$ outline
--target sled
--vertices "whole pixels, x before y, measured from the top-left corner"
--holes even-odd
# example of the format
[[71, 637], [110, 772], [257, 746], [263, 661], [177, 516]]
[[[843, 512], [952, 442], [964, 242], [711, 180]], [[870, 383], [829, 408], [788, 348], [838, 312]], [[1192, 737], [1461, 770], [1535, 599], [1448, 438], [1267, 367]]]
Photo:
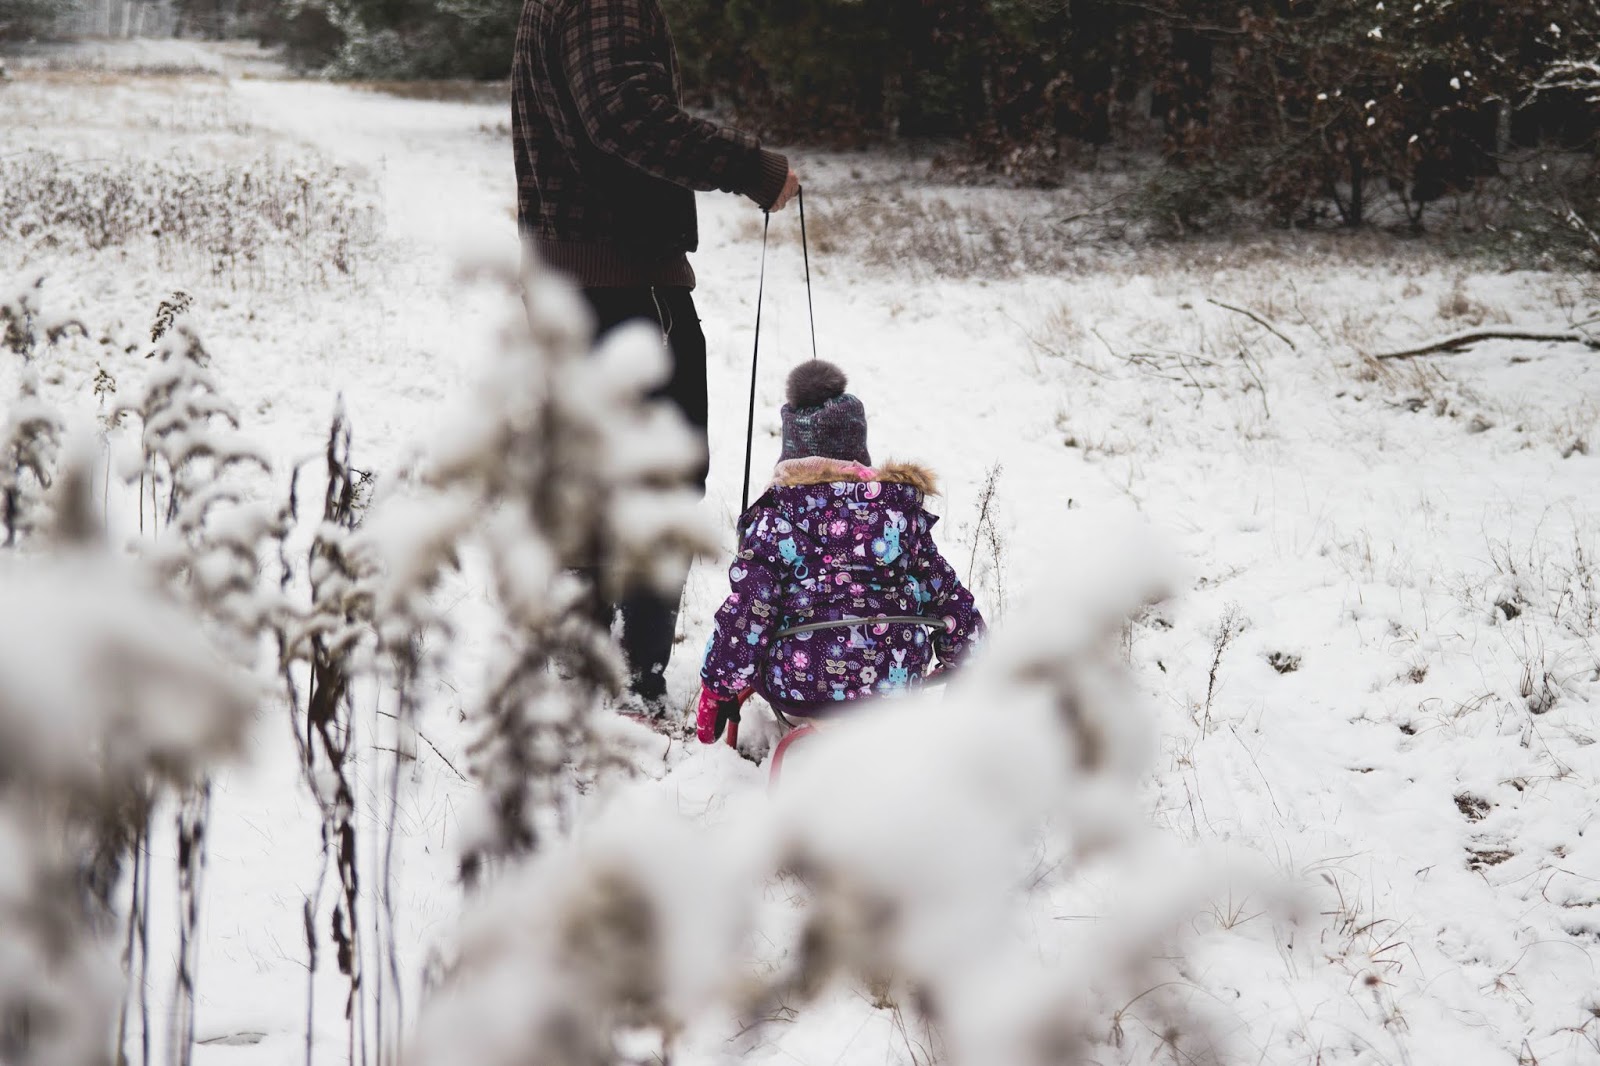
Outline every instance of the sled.
[[[779, 629], [774, 635], [774, 640], [805, 632], [813, 632], [831, 628], [848, 628], [852, 626], [886, 624], [898, 625], [909, 624], [936, 630], [944, 629], [943, 621], [920, 616], [876, 616], [868, 618], [849, 617], [837, 620], [803, 623]], [[769, 789], [777, 787], [784, 763], [794, 745], [821, 732], [817, 723], [810, 721], [796, 723], [769, 702], [769, 707], [780, 725], [785, 730], [772, 751], [769, 766]], [[922, 677], [920, 688], [932, 683], [942, 683], [946, 671], [943, 666], [936, 666]], [[728, 723], [725, 734], [725, 743], [736, 751], [739, 723], [737, 719]]]

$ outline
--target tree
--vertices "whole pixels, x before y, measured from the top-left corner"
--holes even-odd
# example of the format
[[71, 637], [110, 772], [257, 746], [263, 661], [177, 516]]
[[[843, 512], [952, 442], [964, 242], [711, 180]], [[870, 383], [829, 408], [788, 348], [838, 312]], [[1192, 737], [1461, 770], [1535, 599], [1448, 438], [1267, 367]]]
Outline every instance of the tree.
[[6, 4], [0, 6], [0, 41], [28, 40], [51, 33], [62, 18], [80, 11], [80, 0], [7, 0]]

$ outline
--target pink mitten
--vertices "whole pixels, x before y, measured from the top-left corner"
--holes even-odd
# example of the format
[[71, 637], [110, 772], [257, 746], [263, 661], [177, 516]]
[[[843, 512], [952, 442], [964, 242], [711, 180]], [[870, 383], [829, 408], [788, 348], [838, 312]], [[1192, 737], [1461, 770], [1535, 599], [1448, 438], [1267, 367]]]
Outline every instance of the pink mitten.
[[748, 698], [751, 690], [747, 690], [736, 697], [720, 697], [702, 686], [697, 708], [697, 735], [700, 742], [712, 744], [720, 739], [728, 723], [739, 723], [742, 703]]

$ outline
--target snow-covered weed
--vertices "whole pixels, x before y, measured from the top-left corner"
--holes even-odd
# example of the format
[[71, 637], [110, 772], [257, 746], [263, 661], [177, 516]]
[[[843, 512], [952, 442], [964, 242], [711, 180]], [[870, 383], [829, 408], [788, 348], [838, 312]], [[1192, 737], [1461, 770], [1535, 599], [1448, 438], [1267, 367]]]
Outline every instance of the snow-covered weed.
[[23, 263], [49, 252], [88, 252], [149, 245], [163, 269], [205, 270], [214, 282], [231, 285], [318, 285], [345, 279], [358, 268], [362, 251], [376, 237], [376, 213], [346, 174], [322, 169], [315, 163], [268, 154], [226, 165], [196, 158], [112, 156], [85, 163], [46, 149], [0, 156], [0, 237], [23, 248]]
[[977, 500], [977, 514], [971, 529], [972, 545], [966, 571], [972, 584], [986, 592], [991, 619], [997, 620], [1004, 617], [1007, 604], [1006, 574], [1008, 558], [1007, 539], [999, 524], [1001, 518], [1000, 511], [999, 488], [1003, 467], [995, 463], [987, 472]]
[[1493, 608], [1492, 620], [1510, 622], [1532, 608], [1567, 632], [1579, 638], [1591, 638], [1600, 633], [1600, 547], [1593, 532], [1576, 516], [1555, 512], [1539, 522], [1526, 544], [1500, 540], [1488, 543], [1488, 561], [1494, 576], [1483, 589], [1483, 596]]
[[621, 692], [623, 668], [602, 607], [637, 587], [676, 588], [694, 555], [716, 543], [684, 484], [703, 456], [676, 411], [647, 398], [669, 369], [660, 336], [642, 328], [618, 331], [591, 355], [589, 317], [566, 282], [542, 270], [529, 274], [521, 301], [515, 279], [491, 270], [488, 279], [506, 297], [497, 343], [476, 393], [419, 468], [411, 496], [375, 513], [364, 535], [391, 574], [378, 596], [401, 603], [434, 581], [446, 559], [437, 549], [467, 537], [485, 550], [504, 627], [483, 704], [472, 713], [479, 736], [472, 749], [472, 770], [484, 788], [483, 809], [463, 860], [463, 874], [475, 881], [494, 860], [526, 854], [570, 825], [573, 790], [630, 765], [630, 756], [598, 714], [600, 699]]
[[[126, 420], [139, 426], [138, 460], [119, 472], [138, 485], [141, 571], [168, 612], [212, 633], [219, 671], [256, 672], [254, 695], [275, 677], [288, 704], [308, 786], [323, 812], [320, 850], [342, 886], [329, 914], [319, 892], [308, 896], [305, 915], [313, 988], [323, 923], [332, 923], [335, 957], [350, 986], [352, 1044], [372, 1038], [381, 1057], [394, 1053], [402, 1020], [391, 857], [405, 739], [414, 731], [420, 680], [435, 664], [424, 649], [450, 630], [430, 594], [465, 554], [483, 558], [494, 578], [503, 652], [475, 715], [480, 737], [470, 764], [485, 788], [485, 812], [462, 860], [464, 874], [479, 881], [493, 864], [559, 839], [596, 778], [631, 769], [636, 740], [601, 711], [600, 700], [621, 687], [621, 664], [598, 605], [640, 584], [675, 584], [693, 554], [711, 545], [684, 481], [703, 458], [680, 419], [648, 395], [667, 369], [659, 336], [623, 334], [591, 356], [587, 320], [570, 288], [552, 278], [535, 278], [522, 305], [515, 277], [495, 276], [507, 310], [501, 344], [475, 400], [415, 470], [396, 482], [371, 523], [361, 523], [370, 478], [350, 462], [350, 429], [339, 414], [330, 429], [322, 506], [303, 518], [294, 486], [286, 504], [271, 503], [269, 462], [243, 432], [180, 292], [162, 301], [150, 332], [154, 345], [142, 384], [119, 391], [102, 368], [94, 383], [108, 440]], [[124, 899], [124, 959], [132, 989], [116, 1042], [152, 1043], [152, 964], [173, 966], [164, 1043], [175, 1063], [189, 1062], [194, 1036], [200, 918], [212, 799], [207, 756], [166, 751], [142, 761], [135, 736], [91, 744], [74, 784], [97, 788], [101, 747], [124, 758], [115, 793], [135, 798], [101, 845], [92, 825], [83, 838], [107, 855], [95, 892], [105, 910]], [[94, 478], [82, 461], [58, 477], [61, 422], [48, 405], [31, 392], [11, 408], [14, 469], [30, 476], [28, 484], [5, 482], [12, 529], [32, 533], [46, 558], [66, 550], [44, 534], [95, 543]], [[393, 708], [395, 746], [385, 801], [361, 798], [354, 713], [358, 686]], [[180, 738], [185, 698], [204, 702], [215, 685], [173, 694], [156, 665], [131, 654], [113, 670], [92, 664], [62, 666], [71, 677], [114, 679], [130, 700], [155, 684], [168, 728]], [[8, 757], [28, 758], [31, 777], [0, 764], [0, 817], [10, 782], [27, 798], [51, 762], [5, 714], [34, 697], [0, 661], [0, 728]], [[152, 818], [170, 812], [179, 916], [170, 946], [151, 941]], [[33, 287], [6, 303], [8, 346], [33, 369], [53, 335]], [[63, 1018], [63, 1038], [105, 1042], [114, 997], [99, 996], [97, 1018]], [[204, 752], [220, 754], [237, 744], [244, 695], [230, 696], [229, 734], [192, 732]], [[19, 1007], [31, 1034], [0, 1034], [45, 1065], [46, 1032], [31, 1020], [41, 1005]], [[373, 853], [356, 847], [356, 821], [371, 804], [387, 837]], [[64, 694], [52, 712], [77, 743], [96, 732]], [[42, 625], [37, 638], [0, 651], [36, 649], [68, 632]], [[35, 850], [54, 840], [63, 863], [83, 844], [45, 832]], [[288, 549], [290, 541], [310, 545], [303, 567]], [[28, 597], [7, 584], [7, 607]], [[100, 934], [83, 925], [90, 948]]]
[[[254, 705], [254, 692], [228, 663], [198, 620], [153, 588], [124, 559], [104, 553], [81, 522], [94, 511], [88, 497], [94, 479], [82, 465], [59, 480], [54, 558], [0, 556], [0, 723], [0, 835], [9, 873], [0, 897], [0, 1045], [6, 1061], [47, 1066], [107, 1062], [117, 1007], [113, 906], [130, 859], [148, 877], [149, 862], [143, 848], [157, 806], [199, 788], [210, 765], [239, 751]], [[184, 819], [192, 857], [200, 822], [186, 806]], [[134, 966], [134, 926], [129, 923], [124, 961]], [[180, 861], [192, 876], [199, 867]]]
[[18, 380], [18, 395], [9, 403], [0, 424], [0, 523], [5, 547], [15, 547], [19, 541], [42, 530], [49, 522], [48, 494], [53, 485], [64, 429], [63, 419], [53, 406], [41, 398], [38, 359], [67, 336], [87, 334], [85, 327], [75, 319], [50, 314], [42, 304], [42, 278], [30, 282], [9, 284], [0, 289], [0, 358], [15, 358], [24, 365]]
[[37, 379], [30, 373], [22, 378], [18, 395], [9, 405], [5, 422], [0, 425], [0, 527], [4, 531], [4, 547], [14, 547], [18, 541], [38, 532], [48, 522], [47, 493], [52, 487], [63, 428], [60, 417], [54, 409], [39, 399]]
[[[1128, 565], [1148, 566], [1151, 556], [1131, 543], [1113, 555], [1079, 546], [1082, 569], [999, 628], [984, 660], [952, 686], [941, 704], [905, 703], [865, 713], [823, 736], [767, 804], [751, 804], [720, 828], [706, 829], [655, 802], [648, 784], [618, 796], [577, 838], [556, 843], [505, 877], [466, 919], [457, 962], [420, 1026], [416, 1063], [472, 1061], [483, 1066], [629, 1061], [640, 1053], [666, 1060], [697, 1046], [748, 1056], [805, 1008], [823, 1009], [832, 995], [854, 988], [891, 1013], [910, 1058], [954, 1064], [1082, 1062], [1097, 1043], [1207, 1057], [1221, 1050], [1209, 1018], [1172, 996], [1155, 958], [1191, 895], [1170, 861], [1145, 852], [1129, 798], [1148, 752], [1136, 700], [1114, 662], [1122, 621], [1162, 587]], [[1111, 913], [1047, 961], [1028, 932], [1029, 913], [1080, 866], [1117, 887], [1104, 897]], [[776, 960], [752, 958], [744, 945], [772, 884], [792, 885], [793, 935]], [[1159, 886], [1146, 862], [1169, 864]]]

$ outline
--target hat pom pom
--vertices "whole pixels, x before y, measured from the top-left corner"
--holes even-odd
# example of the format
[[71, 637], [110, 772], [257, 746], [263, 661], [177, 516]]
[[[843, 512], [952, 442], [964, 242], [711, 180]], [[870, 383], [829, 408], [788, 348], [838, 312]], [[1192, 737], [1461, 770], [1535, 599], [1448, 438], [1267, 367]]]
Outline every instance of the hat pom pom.
[[789, 376], [787, 382], [787, 400], [796, 411], [817, 407], [844, 394], [847, 384], [846, 375], [837, 365], [818, 359], [813, 359], [797, 365]]

